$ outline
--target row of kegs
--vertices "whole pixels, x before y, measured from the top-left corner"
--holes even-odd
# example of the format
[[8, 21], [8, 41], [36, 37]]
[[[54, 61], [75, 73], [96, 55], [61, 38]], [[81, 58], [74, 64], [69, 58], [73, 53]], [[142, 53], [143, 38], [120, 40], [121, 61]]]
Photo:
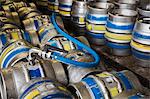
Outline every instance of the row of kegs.
[[[59, 27], [64, 28], [62, 21], [60, 17], [56, 17], [57, 26], [52, 18], [48, 15], [44, 15], [39, 11], [34, 3], [16, 2], [6, 2], [0, 6], [0, 26], [1, 24], [0, 33], [0, 41], [1, 45], [0, 62], [1, 69], [0, 74], [0, 89], [1, 99], [65, 99], [122, 99], [126, 99], [149, 98], [143, 94], [145, 94], [143, 88], [135, 74], [127, 70], [116, 72], [102, 72], [99, 68], [98, 64], [91, 65], [93, 67], [88, 68], [94, 61], [93, 55], [89, 55], [89, 53], [85, 52], [83, 48], [70, 40], [71, 36], [68, 39], [58, 32], [61, 31]], [[81, 36], [79, 37], [75, 37], [79, 40], [74, 40], [82, 45], [84, 45], [78, 41], [80, 41], [87, 45], [86, 47], [90, 45], [85, 37]], [[86, 67], [81, 67], [84, 65], [81, 65], [86, 63]], [[65, 57], [62, 61], [60, 56]], [[67, 60], [67, 58], [74, 60], [74, 61]]]
[[75, 35], [85, 35], [88, 39], [91, 44], [96, 46], [105, 45], [108, 47], [108, 52], [109, 52], [114, 55], [119, 56], [127, 56], [133, 54], [133, 55], [137, 60], [141, 66], [148, 67], [150, 66], [150, 28], [150, 4], [149, 0], [145, 1], [133, 0], [49, 0], [47, 5], [50, 11], [58, 13], [62, 16], [64, 20], [67, 19], [69, 25], [69, 29], [72, 29]]

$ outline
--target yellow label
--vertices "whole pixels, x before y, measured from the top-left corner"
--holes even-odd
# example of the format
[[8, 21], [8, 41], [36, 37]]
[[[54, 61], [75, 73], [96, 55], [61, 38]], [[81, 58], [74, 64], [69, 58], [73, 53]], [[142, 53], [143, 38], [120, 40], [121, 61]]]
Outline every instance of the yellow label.
[[139, 49], [149, 50], [150, 52], [150, 46], [146, 45], [143, 45], [139, 43], [137, 43], [133, 41], [131, 41], [131, 45]]
[[105, 25], [97, 25], [86, 23], [86, 26], [88, 30], [103, 31], [106, 31]]
[[45, 29], [43, 28], [41, 28], [38, 33], [39, 35], [43, 33]]
[[112, 75], [108, 73], [107, 74], [105, 73], [99, 73], [101, 74], [97, 74], [97, 76], [105, 78], [106, 77], [108, 77]]
[[79, 20], [79, 22], [83, 23], [84, 22], [84, 18], [80, 17]]
[[132, 35], [117, 34], [111, 33], [107, 31], [106, 31], [105, 35], [110, 38], [118, 40], [123, 40], [130, 41], [132, 39]]
[[25, 98], [26, 99], [32, 99], [36, 96], [40, 94], [41, 93], [37, 90], [34, 90], [28, 94]]
[[58, 10], [58, 6], [54, 6], [54, 9], [57, 10]]
[[115, 87], [113, 88], [112, 88], [109, 90], [111, 94], [112, 97], [119, 95], [117, 94], [119, 93], [117, 88]]
[[65, 91], [67, 91], [64, 87], [60, 86], [58, 86], [59, 89]]
[[62, 15], [70, 15], [70, 12], [66, 12], [66, 11], [59, 10], [59, 13]]
[[49, 5], [48, 8], [52, 10], [54, 9], [53, 5]]
[[12, 32], [11, 35], [13, 39], [18, 40], [19, 40], [19, 36], [17, 32]]
[[71, 49], [69, 44], [63, 44], [64, 49], [68, 51]]

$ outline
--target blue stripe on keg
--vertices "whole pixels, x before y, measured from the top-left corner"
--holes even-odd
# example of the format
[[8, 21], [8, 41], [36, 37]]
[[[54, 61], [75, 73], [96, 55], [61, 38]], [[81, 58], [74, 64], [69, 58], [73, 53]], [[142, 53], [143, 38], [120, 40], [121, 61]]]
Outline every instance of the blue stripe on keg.
[[100, 39], [104, 39], [105, 37], [104, 38], [104, 34], [100, 33], [97, 33], [87, 32], [88, 35], [94, 38]]
[[140, 52], [133, 49], [132, 50], [132, 54], [136, 57], [140, 59], [149, 60], [150, 60], [150, 54]]
[[45, 35], [50, 31], [48, 30], [44, 31], [40, 36], [40, 42], [42, 40]]
[[69, 5], [59, 4], [59, 7], [62, 8], [71, 8], [72, 6], [73, 5]]
[[24, 32], [23, 35], [23, 37], [26, 41], [31, 42], [30, 36], [28, 32]]
[[29, 73], [30, 79], [34, 79], [40, 77], [41, 77], [41, 73], [39, 68], [38, 68], [34, 70], [30, 70], [28, 71]]
[[5, 66], [7, 66], [9, 61], [13, 59], [11, 58], [13, 58], [17, 55], [19, 54], [17, 53], [23, 53], [29, 51], [30, 48], [20, 48], [22, 49], [18, 49], [14, 51], [11, 53], [10, 52], [10, 56], [9, 54], [6, 59], [5, 59], [3, 63], [2, 68], [8, 68]]
[[128, 99], [139, 99], [143, 98], [138, 95], [136, 95], [128, 97]]
[[121, 80], [124, 84], [126, 88], [126, 90], [130, 90], [134, 88], [133, 87], [131, 83], [128, 79], [123, 73], [119, 72], [116, 73]]
[[94, 21], [107, 21], [107, 18], [109, 17], [96, 17], [90, 14], [89, 15], [88, 13], [86, 18], [89, 20]]
[[72, 97], [68, 95], [66, 95], [63, 93], [57, 93], [55, 94], [51, 94], [44, 97], [41, 99], [47, 99], [60, 98], [60, 99], [63, 98], [68, 99], [72, 99]]
[[87, 86], [88, 85], [90, 89], [93, 93], [95, 97], [95, 99], [104, 99], [104, 97], [102, 93], [102, 92], [94, 79], [90, 77], [86, 77], [88, 78], [84, 78], [82, 81], [86, 82]]
[[114, 29], [125, 30], [132, 30], [134, 28], [134, 24], [128, 25], [118, 25], [114, 24], [109, 21], [107, 21], [106, 26], [106, 27]]
[[43, 83], [49, 82], [53, 82], [50, 80], [42, 80], [44, 81], [40, 81], [36, 82], [28, 87], [21, 95], [19, 99], [23, 99], [23, 96], [27, 94], [29, 90], [30, 91], [34, 86], [39, 85]]
[[150, 36], [143, 35], [137, 32], [134, 32], [133, 35], [135, 38], [139, 38], [146, 39], [150, 40]]
[[34, 20], [34, 23], [37, 30], [39, 27], [38, 20]]
[[106, 44], [108, 47], [116, 49], [130, 49], [130, 44], [120, 45], [116, 43], [114, 43], [107, 41]]
[[7, 39], [5, 34], [1, 34], [0, 37], [2, 43], [4, 46], [7, 42]]

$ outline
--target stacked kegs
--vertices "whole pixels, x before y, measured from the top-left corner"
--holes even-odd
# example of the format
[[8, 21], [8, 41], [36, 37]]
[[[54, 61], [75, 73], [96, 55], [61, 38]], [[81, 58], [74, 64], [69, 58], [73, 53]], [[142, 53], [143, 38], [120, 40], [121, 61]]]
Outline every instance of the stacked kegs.
[[[93, 75], [90, 75], [86, 77], [81, 81], [77, 83], [71, 84], [69, 85], [68, 89], [70, 89], [74, 96], [78, 99], [107, 99], [114, 98], [120, 94], [120, 93], [128, 91], [127, 92], [133, 91], [134, 93], [131, 94], [135, 94], [142, 91], [141, 88], [141, 86], [138, 80], [134, 74], [129, 71], [120, 71], [122, 72], [117, 72], [109, 73], [107, 72], [97, 73]], [[129, 96], [127, 94], [123, 94], [127, 97]], [[125, 98], [124, 96], [123, 98]]]
[[137, 63], [138, 63], [142, 66], [149, 67], [150, 65], [150, 18], [140, 18], [142, 19], [138, 19], [136, 22], [133, 33], [132, 32], [133, 38], [131, 42], [132, 50], [133, 55], [136, 57], [137, 61]]
[[61, 84], [56, 81], [55, 80], [55, 76], [53, 71], [52, 73], [53, 68], [52, 70], [51, 63], [49, 62], [45, 62], [41, 60], [32, 61], [28, 62], [27, 60], [25, 61], [23, 63], [23, 61], [16, 64], [15, 64], [13, 68], [9, 68], [5, 70], [2, 70], [1, 75], [0, 85], [1, 97], [3, 99], [8, 99], [12, 98], [17, 99], [17, 98], [24, 99], [31, 99], [40, 98], [38, 99], [50, 97], [51, 98], [59, 98], [63, 97], [68, 99], [72, 99], [72, 96], [68, 90]]
[[88, 9], [86, 17], [86, 22], [87, 36], [90, 42], [91, 43], [97, 45], [104, 45], [105, 43], [104, 32], [105, 34], [106, 30], [105, 26], [108, 16], [108, 9], [112, 7], [113, 5], [114, 4], [103, 2], [89, 2]]
[[127, 9], [115, 9], [108, 13], [109, 15], [109, 17], [107, 21], [106, 26], [107, 32], [105, 33], [105, 37], [107, 40], [106, 46], [107, 45], [109, 49], [109, 50], [113, 55], [124, 56], [129, 55], [131, 54], [130, 49], [130, 43], [132, 36], [132, 34], [131, 34], [134, 27], [134, 23], [136, 19], [137, 13], [136, 11]]
[[85, 20], [87, 9], [87, 2], [83, 0], [84, 1], [80, 0], [77, 0], [73, 1], [73, 2], [71, 14], [71, 19], [73, 23], [74, 27], [75, 32], [74, 30], [74, 32], [81, 33], [83, 32], [84, 34], [85, 30]]
[[71, 12], [73, 0], [58, 0], [59, 2], [59, 14], [65, 17], [70, 17], [71, 16]]

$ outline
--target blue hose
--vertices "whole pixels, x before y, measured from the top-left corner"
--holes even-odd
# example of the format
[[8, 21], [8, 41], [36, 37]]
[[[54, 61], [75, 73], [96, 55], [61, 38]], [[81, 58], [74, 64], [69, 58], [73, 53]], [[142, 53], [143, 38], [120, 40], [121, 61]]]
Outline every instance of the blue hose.
[[87, 50], [85, 51], [87, 51], [92, 55], [93, 55], [95, 61], [93, 62], [80, 62], [73, 60], [71, 60], [71, 59], [60, 56], [60, 54], [54, 53], [52, 57], [55, 59], [60, 61], [64, 63], [71, 64], [77, 66], [86, 68], [95, 67], [99, 64], [100, 60], [100, 58], [98, 54], [93, 50], [87, 46], [71, 36], [63, 31], [57, 24], [55, 19], [56, 17], [56, 16], [53, 12], [51, 19], [52, 22], [56, 30], [62, 35], [71, 41], [79, 46], [80, 46], [85, 49]]

